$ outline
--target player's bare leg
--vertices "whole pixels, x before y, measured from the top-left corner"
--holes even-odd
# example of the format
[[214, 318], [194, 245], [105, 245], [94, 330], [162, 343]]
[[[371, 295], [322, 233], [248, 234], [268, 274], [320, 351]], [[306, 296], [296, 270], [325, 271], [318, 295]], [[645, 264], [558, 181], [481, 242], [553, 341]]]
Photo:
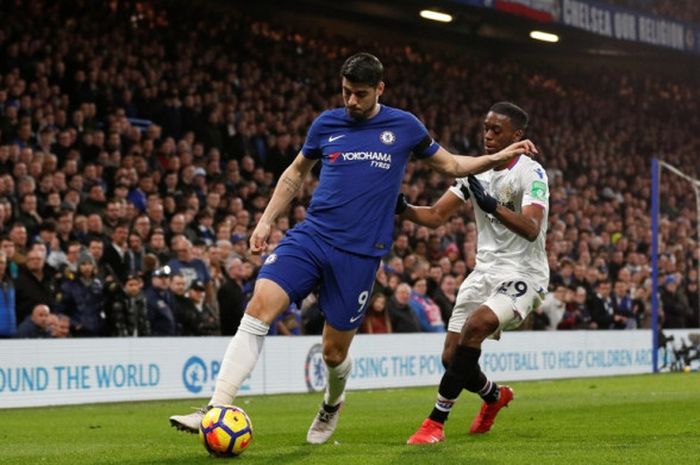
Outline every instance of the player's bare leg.
[[289, 299], [285, 291], [276, 283], [267, 279], [259, 279], [256, 284], [254, 294], [241, 321], [238, 330], [230, 342], [224, 355], [219, 373], [216, 382], [214, 393], [208, 405], [192, 413], [185, 415], [174, 415], [169, 419], [172, 426], [178, 429], [192, 433], [197, 433], [202, 418], [211, 405], [220, 405], [231, 404], [244, 380], [250, 375], [256, 364], [263, 346], [264, 338], [268, 331], [270, 323], [289, 306]]
[[454, 355], [455, 350], [459, 342], [461, 337], [461, 333], [457, 332], [448, 331], [446, 334], [442, 356], [442, 363], [446, 370], [447, 369], [451, 360]]
[[328, 370], [328, 381], [323, 402], [307, 433], [307, 442], [314, 444], [321, 444], [326, 442], [336, 429], [339, 416], [345, 396], [345, 386], [352, 368], [352, 360], [348, 355], [348, 351], [356, 330], [346, 331], [338, 331], [326, 323], [323, 332], [323, 357]]

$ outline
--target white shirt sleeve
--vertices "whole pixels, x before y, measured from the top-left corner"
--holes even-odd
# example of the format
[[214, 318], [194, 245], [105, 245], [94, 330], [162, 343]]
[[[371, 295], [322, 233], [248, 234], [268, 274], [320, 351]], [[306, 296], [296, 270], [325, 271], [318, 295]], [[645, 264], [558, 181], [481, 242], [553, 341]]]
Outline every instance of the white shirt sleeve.
[[453, 185], [448, 190], [458, 197], [464, 202], [466, 202], [470, 195], [467, 178], [460, 178], [456, 179]]
[[532, 205], [538, 205], [546, 209], [549, 204], [549, 191], [547, 174], [543, 168], [538, 163], [533, 163], [532, 168], [528, 168], [523, 175], [523, 194], [521, 207]]

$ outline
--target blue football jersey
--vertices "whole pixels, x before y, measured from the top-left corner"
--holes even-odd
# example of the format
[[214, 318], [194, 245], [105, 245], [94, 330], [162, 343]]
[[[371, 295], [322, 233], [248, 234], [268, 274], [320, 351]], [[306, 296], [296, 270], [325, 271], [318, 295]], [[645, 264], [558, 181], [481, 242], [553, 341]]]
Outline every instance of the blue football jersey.
[[309, 130], [302, 152], [308, 159], [321, 159], [322, 165], [319, 184], [313, 195], [305, 220], [298, 226], [316, 234], [339, 249], [363, 255], [374, 256], [384, 255], [390, 250], [396, 201], [407, 163], [411, 154], [419, 158], [429, 158], [437, 152], [439, 146], [430, 136], [424, 125], [413, 114], [381, 104], [379, 113], [369, 120], [356, 121], [342, 108], [327, 110], [317, 117]]

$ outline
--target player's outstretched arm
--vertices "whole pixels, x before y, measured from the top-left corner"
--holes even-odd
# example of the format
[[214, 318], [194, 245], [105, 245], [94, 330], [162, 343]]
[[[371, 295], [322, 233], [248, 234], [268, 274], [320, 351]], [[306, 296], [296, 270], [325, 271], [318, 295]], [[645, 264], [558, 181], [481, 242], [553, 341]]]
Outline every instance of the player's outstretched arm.
[[282, 211], [286, 208], [302, 186], [306, 177], [317, 160], [308, 159], [300, 152], [290, 166], [282, 173], [268, 205], [265, 209], [261, 218], [251, 236], [249, 245], [252, 253], [257, 254], [262, 252], [266, 248], [271, 226]]
[[414, 206], [406, 203], [406, 207], [401, 214], [401, 217], [408, 219], [413, 222], [433, 229], [447, 222], [450, 217], [455, 214], [458, 209], [463, 203], [461, 199], [455, 194], [448, 190], [441, 197], [436, 203], [431, 206], [427, 207]]
[[465, 156], [456, 156], [441, 147], [431, 158], [426, 159], [433, 169], [444, 175], [455, 177], [464, 177], [470, 174], [477, 174], [488, 170], [503, 164], [520, 155], [530, 155], [538, 153], [537, 149], [533, 143], [529, 140], [523, 140], [517, 142], [494, 154], [482, 155], [477, 157]]

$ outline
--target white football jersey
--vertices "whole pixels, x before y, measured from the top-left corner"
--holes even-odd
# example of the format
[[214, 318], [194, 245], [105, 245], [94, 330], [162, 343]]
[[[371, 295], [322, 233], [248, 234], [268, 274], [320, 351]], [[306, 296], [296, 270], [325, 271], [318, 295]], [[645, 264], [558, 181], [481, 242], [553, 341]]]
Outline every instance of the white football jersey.
[[[540, 205], [545, 211], [538, 238], [532, 242], [510, 230], [492, 215], [485, 213], [476, 202], [472, 201], [475, 214], [477, 230], [477, 248], [476, 269], [484, 272], [497, 273], [505, 278], [515, 275], [524, 275], [546, 290], [549, 283], [549, 269], [545, 246], [549, 207], [549, 194], [547, 174], [539, 163], [526, 156], [521, 156], [511, 167], [500, 170], [490, 170], [476, 176], [486, 191], [502, 205], [517, 213], [521, 213], [523, 207], [530, 205]], [[471, 195], [467, 177], [456, 180], [450, 191], [464, 201]]]

